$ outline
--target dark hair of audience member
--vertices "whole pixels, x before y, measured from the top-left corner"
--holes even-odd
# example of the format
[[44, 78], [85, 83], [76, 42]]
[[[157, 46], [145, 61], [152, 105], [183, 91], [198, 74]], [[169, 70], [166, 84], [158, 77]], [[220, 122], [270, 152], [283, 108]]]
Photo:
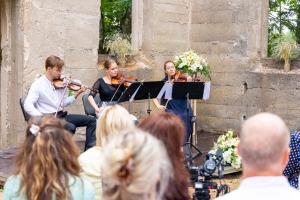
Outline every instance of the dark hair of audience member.
[[[77, 159], [80, 153], [80, 150], [72, 138], [72, 136], [63, 126], [63, 121], [52, 116], [32, 118], [27, 127], [25, 140], [16, 159], [17, 165], [16, 174], [21, 176], [21, 181], [19, 193], [24, 192], [28, 200], [29, 199], [37, 199], [41, 200], [50, 199], [55, 195], [56, 199], [70, 199], [71, 197], [68, 182], [68, 175], [75, 176], [79, 176], [80, 171], [80, 167]], [[40, 129], [36, 134], [33, 134], [31, 129], [32, 125]]]
[[184, 125], [179, 117], [173, 114], [164, 112], [166, 113], [155, 113], [148, 116], [144, 118], [138, 123], [138, 127], [143, 130], [148, 132], [157, 138], [162, 141], [166, 148], [167, 152], [172, 164], [174, 172], [174, 177], [170, 181], [167, 189], [164, 195], [165, 199], [170, 200], [177, 200], [189, 199], [188, 186], [188, 181], [189, 175], [187, 171], [184, 166], [184, 159], [183, 154], [181, 150], [183, 138], [185, 133], [184, 129]]

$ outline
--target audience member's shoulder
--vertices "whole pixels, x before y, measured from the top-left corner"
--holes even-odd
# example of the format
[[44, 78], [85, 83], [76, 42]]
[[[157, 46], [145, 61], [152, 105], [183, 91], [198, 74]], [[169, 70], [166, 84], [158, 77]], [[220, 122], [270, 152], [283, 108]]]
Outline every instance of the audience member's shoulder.
[[291, 135], [291, 139], [293, 139], [297, 141], [300, 141], [300, 129], [298, 129], [298, 130], [292, 133]]
[[8, 188], [12, 186], [15, 187], [20, 184], [21, 180], [21, 177], [18, 175], [13, 175], [9, 177], [8, 178], [5, 183], [4, 187], [5, 188], [3, 189]]
[[[70, 181], [71, 189], [70, 187], [71, 191], [74, 200], [84, 199], [91, 200], [95, 199], [95, 192], [92, 183], [81, 177], [69, 177], [71, 182]], [[74, 182], [72, 180], [73, 178]]]
[[80, 163], [90, 163], [91, 161], [101, 159], [103, 156], [103, 152], [102, 154], [103, 149], [100, 147], [94, 147], [92, 148], [91, 148], [81, 154], [78, 159]]

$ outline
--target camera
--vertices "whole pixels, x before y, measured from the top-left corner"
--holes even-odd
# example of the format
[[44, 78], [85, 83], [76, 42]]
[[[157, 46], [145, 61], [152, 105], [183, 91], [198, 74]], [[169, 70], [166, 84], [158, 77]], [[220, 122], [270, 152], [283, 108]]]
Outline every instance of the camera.
[[[216, 171], [217, 169], [218, 174], [218, 178], [221, 179], [222, 177], [223, 166], [222, 163], [223, 158], [222, 151], [221, 149], [218, 149], [215, 157], [211, 154], [209, 152], [205, 157], [204, 164], [199, 167], [193, 166], [193, 161], [192, 163], [193, 158], [191, 150], [188, 146], [184, 146], [185, 160], [185, 165], [187, 168], [190, 174], [191, 179], [194, 184], [195, 192], [194, 190], [193, 196], [193, 200], [210, 200], [210, 189], [216, 189], [217, 191], [217, 198], [221, 192], [225, 194], [229, 191], [229, 187], [225, 184], [219, 186], [219, 188], [216, 182], [205, 180], [206, 176], [211, 177]], [[199, 178], [200, 175], [203, 178]]]

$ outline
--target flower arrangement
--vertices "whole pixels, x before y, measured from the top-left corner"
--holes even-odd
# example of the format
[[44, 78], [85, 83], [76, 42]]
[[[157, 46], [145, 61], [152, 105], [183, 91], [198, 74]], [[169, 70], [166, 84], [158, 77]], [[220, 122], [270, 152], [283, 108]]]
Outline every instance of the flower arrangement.
[[214, 147], [210, 151], [209, 153], [211, 153], [214, 155], [216, 155], [216, 151], [217, 151], [219, 147], [222, 150], [223, 154], [223, 162], [225, 162], [225, 165], [231, 165], [233, 168], [238, 169], [242, 167], [241, 157], [238, 155], [237, 154], [237, 148], [236, 148], [239, 141], [239, 138], [237, 137], [233, 137], [233, 131], [231, 130], [229, 130], [226, 134], [219, 136], [217, 140], [217, 143], [214, 143]]
[[190, 75], [192, 75], [198, 72], [203, 75], [207, 77], [211, 80], [211, 68], [207, 61], [203, 56], [196, 53], [192, 50], [188, 50], [190, 51], [185, 52], [180, 55], [175, 57], [175, 62], [174, 60], [175, 66], [177, 71], [181, 71], [182, 72], [187, 73]]

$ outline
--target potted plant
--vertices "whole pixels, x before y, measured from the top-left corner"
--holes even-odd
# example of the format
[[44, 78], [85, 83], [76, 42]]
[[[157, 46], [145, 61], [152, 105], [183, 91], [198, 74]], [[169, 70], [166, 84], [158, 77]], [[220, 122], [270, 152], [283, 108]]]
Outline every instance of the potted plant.
[[133, 51], [132, 46], [130, 40], [130, 36], [125, 34], [117, 33], [107, 38], [106, 39], [105, 45], [104, 45], [107, 50], [109, 50], [109, 55], [116, 58], [120, 67], [125, 67], [125, 63], [128, 61], [132, 62], [133, 58], [133, 57], [135, 54], [134, 49]]
[[274, 42], [272, 54], [273, 58], [277, 59], [278, 60], [284, 60], [284, 71], [286, 72], [290, 71], [290, 61], [297, 58], [299, 54], [299, 48], [296, 42], [296, 40], [294, 36], [290, 33], [286, 33], [280, 38]]

